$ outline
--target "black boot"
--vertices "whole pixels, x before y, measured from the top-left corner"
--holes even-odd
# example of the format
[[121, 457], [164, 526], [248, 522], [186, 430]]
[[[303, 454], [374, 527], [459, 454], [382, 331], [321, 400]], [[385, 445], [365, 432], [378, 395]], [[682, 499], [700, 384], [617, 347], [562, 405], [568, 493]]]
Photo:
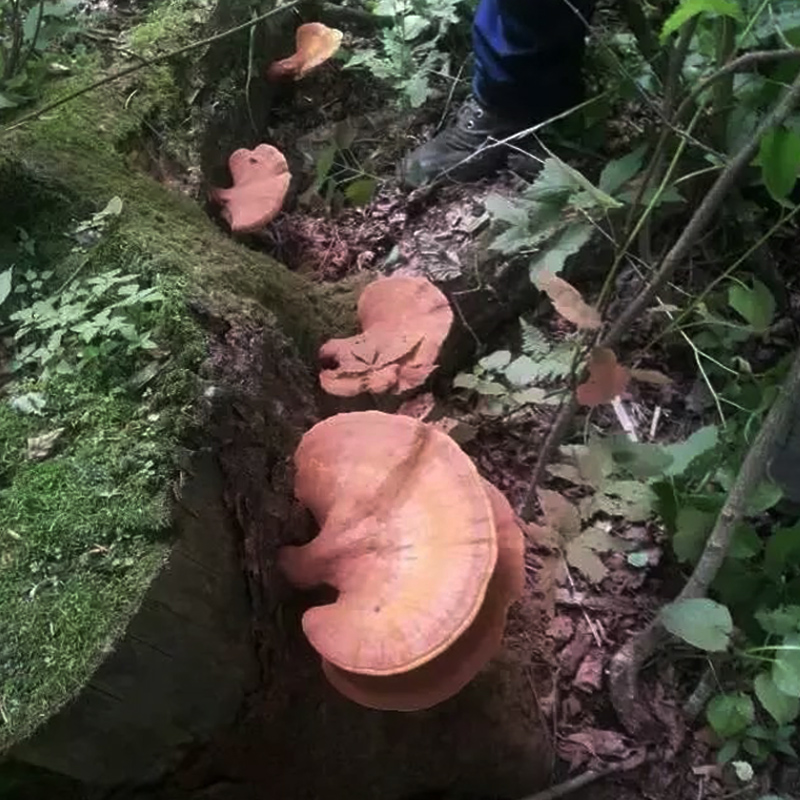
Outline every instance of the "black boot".
[[457, 181], [474, 181], [491, 174], [503, 166], [508, 154], [507, 147], [494, 143], [524, 129], [524, 123], [498, 114], [482, 105], [474, 96], [470, 96], [458, 111], [456, 121], [431, 140], [410, 153], [401, 164], [400, 176], [404, 184], [414, 187], [423, 185], [437, 178], [447, 178]]

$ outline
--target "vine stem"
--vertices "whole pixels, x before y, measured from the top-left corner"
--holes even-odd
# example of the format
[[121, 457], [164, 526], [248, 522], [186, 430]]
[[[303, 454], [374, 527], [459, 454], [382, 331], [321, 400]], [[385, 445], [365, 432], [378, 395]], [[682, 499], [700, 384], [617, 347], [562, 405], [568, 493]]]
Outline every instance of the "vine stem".
[[139, 63], [113, 73], [89, 85], [74, 91], [63, 97], [23, 116], [11, 125], [0, 128], [0, 137], [13, 131], [55, 109], [94, 90], [147, 67], [153, 66], [199, 48], [221, 40], [249, 28], [269, 18], [291, 10], [310, 1], [308, 0], [292, 0], [292, 2], [279, 6], [246, 22], [210, 37], [196, 41], [179, 48], [148, 59], [142, 59]]
[[[777, 439], [785, 434], [800, 387], [800, 350], [798, 348], [783, 384], [747, 454], [697, 564], [675, 601], [705, 597], [729, 549], [735, 528], [745, 514], [749, 498], [765, 473], [769, 456]], [[653, 721], [639, 699], [637, 681], [640, 666], [647, 660], [667, 636], [657, 617], [645, 628], [633, 637], [612, 657], [609, 667], [609, 690], [611, 701], [620, 720], [628, 731], [637, 736], [651, 736], [655, 733]]]

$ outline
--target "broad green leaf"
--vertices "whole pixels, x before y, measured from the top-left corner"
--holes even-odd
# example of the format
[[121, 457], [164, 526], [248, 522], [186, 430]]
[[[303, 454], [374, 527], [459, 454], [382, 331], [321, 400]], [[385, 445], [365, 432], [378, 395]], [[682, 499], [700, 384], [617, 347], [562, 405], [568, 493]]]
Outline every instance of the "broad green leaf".
[[754, 279], [752, 289], [737, 283], [732, 285], [729, 290], [728, 297], [729, 305], [739, 314], [758, 332], [763, 332], [771, 325], [774, 317], [776, 306], [774, 298], [769, 289], [758, 279]]
[[776, 687], [782, 692], [793, 697], [800, 697], [800, 634], [790, 634], [785, 637], [781, 647], [775, 651], [772, 672], [772, 677]]
[[539, 274], [545, 272], [556, 274], [560, 273], [569, 257], [575, 254], [590, 241], [594, 227], [588, 222], [578, 222], [567, 227], [556, 237], [548, 243], [544, 251], [532, 259], [529, 270], [531, 281], [535, 283]]
[[717, 755], [717, 764], [726, 764], [732, 760], [740, 750], [741, 744], [740, 740], [736, 739], [732, 739], [724, 743]]
[[419, 15], [409, 14], [402, 19], [402, 29], [405, 41], [411, 41], [415, 39], [423, 33], [429, 24], [428, 20]]
[[679, 6], [665, 21], [661, 34], [661, 41], [664, 42], [690, 19], [704, 13], [716, 16], [727, 16], [739, 21], [743, 21], [743, 13], [738, 4], [732, 0], [682, 0]]
[[776, 609], [768, 610], [763, 609], [756, 612], [755, 617], [765, 632], [775, 635], [783, 636], [800, 631], [800, 606], [796, 605], [787, 605]]
[[748, 498], [746, 514], [753, 515], [762, 513], [772, 508], [781, 500], [783, 493], [779, 486], [770, 480], [765, 480], [758, 484]]
[[19, 105], [19, 102], [11, 96], [7, 94], [0, 92], [0, 110], [4, 109], [15, 108]]
[[611, 196], [641, 170], [644, 155], [647, 150], [647, 145], [643, 145], [630, 153], [607, 164], [601, 173], [598, 183], [599, 188]]
[[539, 373], [536, 362], [527, 355], [521, 355], [510, 363], [505, 369], [504, 374], [507, 380], [515, 387], [523, 387], [528, 386], [533, 383]]
[[780, 127], [767, 132], [763, 137], [760, 144], [759, 159], [762, 171], [762, 180], [773, 198], [778, 202], [783, 202], [793, 189], [800, 170], [800, 134], [786, 127]]
[[676, 528], [672, 543], [675, 554], [680, 561], [695, 564], [703, 551], [705, 544], [717, 518], [716, 514], [703, 511], [691, 506], [683, 506], [678, 510], [675, 524]]
[[508, 393], [506, 387], [499, 383], [490, 381], [479, 381], [475, 389], [479, 394], [484, 396], [499, 397]]
[[706, 716], [709, 723], [717, 735], [723, 739], [732, 738], [745, 731], [755, 718], [755, 709], [751, 697], [738, 692], [737, 694], [718, 694], [710, 700], [706, 709]]
[[787, 567], [800, 563], [800, 523], [790, 528], [781, 528], [774, 532], [767, 541], [765, 549], [764, 564], [764, 570], [766, 574], [775, 580], [779, 579], [782, 573]]
[[678, 600], [663, 607], [660, 613], [660, 619], [665, 628], [675, 636], [700, 649], [710, 652], [721, 652], [727, 649], [733, 629], [733, 624], [729, 610], [724, 606], [709, 598], [693, 598], [695, 599]]
[[647, 520], [650, 516], [655, 502], [655, 497], [647, 484], [636, 481], [617, 480], [606, 483], [601, 491], [597, 492], [592, 496], [581, 501], [581, 509], [586, 519], [599, 512], [612, 516], [624, 517], [628, 522], [639, 522]]
[[763, 548], [763, 542], [761, 538], [754, 527], [748, 523], [740, 523], [734, 530], [728, 553], [728, 557], [736, 559], [750, 559], [760, 553]]
[[539, 404], [554, 404], [559, 402], [559, 398], [548, 396], [545, 390], [538, 387], [529, 387], [523, 390], [511, 393], [511, 400], [518, 405]]
[[512, 357], [510, 352], [506, 350], [498, 350], [482, 358], [478, 362], [480, 367], [487, 371], [497, 371], [502, 370], [509, 365]]
[[360, 207], [368, 205], [371, 201], [376, 190], [377, 182], [374, 178], [361, 178], [350, 183], [344, 190], [344, 194], [353, 206]]
[[471, 373], [458, 373], [453, 380], [453, 387], [462, 389], [475, 390], [479, 382], [478, 377]]
[[664, 446], [663, 451], [673, 459], [664, 469], [663, 474], [670, 476], [677, 476], [682, 474], [694, 459], [716, 446], [719, 439], [718, 426], [710, 425], [701, 428], [694, 432], [684, 441]]
[[783, 692], [775, 685], [771, 673], [766, 672], [758, 674], [754, 681], [754, 688], [756, 696], [764, 708], [780, 726], [791, 723], [797, 716], [800, 711], [800, 699], [788, 695]]
[[487, 196], [484, 202], [484, 208], [493, 220], [497, 220], [513, 226], [527, 226], [529, 218], [527, 209], [520, 203], [514, 201], [503, 195], [496, 193]]
[[672, 463], [673, 457], [664, 446], [648, 443], [641, 443], [631, 442], [625, 435], [609, 437], [609, 442], [615, 462], [634, 477], [641, 478], [649, 478], [662, 475]]
[[12, 285], [13, 266], [0, 273], [0, 304], [1, 306], [11, 293]]

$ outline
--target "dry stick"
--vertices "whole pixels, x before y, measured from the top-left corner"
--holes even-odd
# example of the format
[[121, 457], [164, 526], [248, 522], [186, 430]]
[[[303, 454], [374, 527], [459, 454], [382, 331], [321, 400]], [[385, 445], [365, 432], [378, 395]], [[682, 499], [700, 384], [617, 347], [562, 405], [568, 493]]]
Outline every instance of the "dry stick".
[[205, 39], [194, 42], [172, 51], [147, 59], [142, 59], [140, 63], [118, 71], [46, 105], [39, 109], [23, 116], [11, 125], [0, 129], [0, 137], [79, 97], [105, 85], [131, 74], [141, 69], [158, 64], [196, 49], [210, 44], [247, 29], [271, 17], [293, 9], [310, 1], [308, 0], [293, 0], [293, 1], [277, 7], [233, 28]]
[[[777, 439], [785, 433], [800, 386], [800, 349], [797, 350], [788, 374], [779, 393], [747, 454], [698, 562], [689, 579], [678, 596], [677, 601], [703, 597], [714, 579], [727, 553], [735, 528], [745, 513], [749, 497], [764, 475], [768, 458]], [[652, 733], [652, 722], [638, 701], [637, 678], [640, 665], [650, 656], [667, 635], [656, 618], [642, 631], [634, 636], [613, 656], [609, 668], [609, 686], [611, 701], [622, 723], [631, 733], [639, 735]]]
[[556, 800], [605, 777], [635, 769], [646, 763], [647, 759], [642, 760], [638, 759], [633, 761], [629, 760], [598, 770], [590, 770], [540, 792], [522, 798], [522, 800]]
[[[679, 264], [686, 258], [721, 206], [731, 189], [757, 153], [761, 139], [765, 133], [783, 123], [800, 101], [800, 74], [784, 96], [764, 119], [752, 136], [728, 163], [695, 212], [678, 240], [667, 253], [651, 279], [625, 309], [598, 343], [599, 347], [613, 348], [666, 284]], [[568, 400], [563, 403], [539, 453], [527, 494], [522, 505], [521, 514], [524, 519], [531, 519], [535, 497], [535, 490], [554, 451], [568, 429], [578, 408], [577, 401], [573, 393]]]

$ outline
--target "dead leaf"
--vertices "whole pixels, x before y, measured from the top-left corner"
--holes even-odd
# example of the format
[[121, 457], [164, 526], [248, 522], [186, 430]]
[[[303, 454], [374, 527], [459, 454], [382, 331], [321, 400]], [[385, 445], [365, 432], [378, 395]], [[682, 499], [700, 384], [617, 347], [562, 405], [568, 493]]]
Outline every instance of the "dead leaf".
[[609, 516], [616, 516], [623, 517], [629, 522], [644, 522], [651, 516], [655, 498], [654, 494], [648, 485], [638, 481], [628, 480], [612, 481], [604, 487], [603, 491], [582, 499], [579, 504], [579, 509], [582, 519], [589, 520], [597, 513], [601, 512]]
[[563, 317], [574, 324], [579, 328], [595, 330], [601, 326], [602, 320], [599, 311], [586, 303], [578, 290], [558, 275], [543, 271], [536, 279], [537, 288], [545, 292], [551, 300], [556, 311]]
[[577, 388], [576, 395], [579, 403], [584, 406], [593, 407], [610, 402], [625, 391], [630, 377], [628, 369], [618, 364], [615, 353], [607, 348], [595, 348], [592, 352], [588, 367], [589, 371], [589, 378]]
[[629, 371], [630, 377], [639, 382], [659, 386], [671, 385], [673, 383], [672, 379], [660, 371], [647, 369], [631, 368]]
[[566, 559], [571, 566], [577, 569], [588, 579], [594, 583], [600, 583], [608, 575], [608, 569], [600, 558], [598, 553], [630, 549], [632, 544], [613, 536], [606, 531], [598, 527], [591, 527], [568, 543], [566, 549]]
[[454, 441], [460, 445], [466, 444], [474, 439], [477, 434], [477, 428], [473, 426], [450, 417], [443, 417], [429, 424], [450, 436]]
[[572, 539], [580, 533], [581, 527], [581, 520], [577, 507], [558, 492], [544, 489], [537, 489], [537, 495], [548, 526], [561, 534], [565, 541]]
[[604, 654], [599, 650], [593, 650], [584, 658], [579, 667], [573, 683], [574, 686], [581, 691], [588, 693], [601, 690], [603, 685], [603, 674], [605, 662]]
[[27, 457], [32, 460], [43, 460], [49, 456], [63, 433], [65, 428], [59, 428], [47, 433], [34, 437], [28, 438], [27, 443]]

